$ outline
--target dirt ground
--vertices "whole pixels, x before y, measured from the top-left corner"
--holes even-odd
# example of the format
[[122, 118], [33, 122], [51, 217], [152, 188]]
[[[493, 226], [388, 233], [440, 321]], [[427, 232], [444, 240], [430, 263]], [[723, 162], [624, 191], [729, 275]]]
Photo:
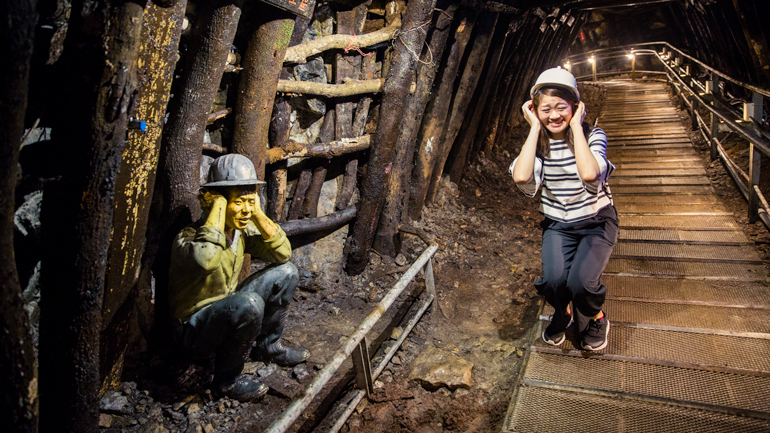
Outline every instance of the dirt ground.
[[[422, 218], [412, 224], [434, 238], [439, 247], [434, 264], [437, 298], [377, 380], [374, 394], [355, 409], [341, 432], [499, 432], [521, 364], [527, 350], [542, 301], [535, 292], [533, 283], [540, 275], [540, 219], [538, 199], [529, 199], [517, 190], [507, 171], [527, 132], [522, 125], [511, 130], [511, 139], [488, 159], [482, 158], [467, 168], [459, 187], [444, 181], [434, 205], [424, 210]], [[208, 365], [169, 366], [148, 355], [127, 360], [126, 377], [121, 390], [110, 395], [117, 403], [108, 409], [103, 400], [102, 431], [177, 432], [261, 432], [302, 392], [332, 356], [425, 248], [424, 242], [415, 236], [407, 236], [402, 256], [393, 259], [372, 254], [372, 263], [361, 276], [343, 277], [338, 288], [315, 293], [298, 290], [293, 303], [284, 341], [310, 349], [312, 356], [307, 364], [285, 369], [249, 362], [245, 372], [275, 385], [263, 400], [243, 405], [226, 398], [214, 399], [208, 389], [212, 369]], [[408, 378], [415, 358], [430, 346], [448, 351], [473, 364], [471, 388], [427, 390]], [[767, 264], [770, 238], [761, 223], [748, 224], [745, 202], [720, 163], [711, 164], [703, 139], [693, 132], [696, 145], [704, 159], [712, 183], [730, 211], [734, 213], [749, 238], [757, 241]], [[343, 399], [355, 377], [349, 359], [290, 431], [326, 431], [336, 420], [335, 400]], [[367, 337], [372, 355], [392, 345], [395, 335], [414, 312], [415, 299], [424, 297], [425, 280], [419, 274]], [[601, 107], [604, 90], [586, 85], [580, 89], [587, 106], [587, 121], [592, 122]], [[725, 145], [746, 168], [748, 151], [728, 137]], [[681, 112], [682, 120], [690, 123], [686, 112]]]

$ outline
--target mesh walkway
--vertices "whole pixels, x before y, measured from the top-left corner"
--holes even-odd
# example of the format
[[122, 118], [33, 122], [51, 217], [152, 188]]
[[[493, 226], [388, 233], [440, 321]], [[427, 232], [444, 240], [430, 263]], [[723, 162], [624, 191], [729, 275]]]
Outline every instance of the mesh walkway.
[[[620, 216], [621, 235], [602, 279], [609, 289], [604, 310], [611, 322], [609, 345], [597, 354], [576, 350], [574, 338], [568, 331], [568, 340], [559, 348], [546, 345], [539, 336], [548, 322], [540, 320], [503, 426], [503, 432], [770, 432], [770, 288], [765, 283], [767, 276], [759, 256], [715, 194], [663, 85], [616, 81], [607, 83], [608, 91], [599, 124], [609, 136], [609, 158], [618, 168], [610, 182]], [[542, 319], [554, 312], [547, 305]]]

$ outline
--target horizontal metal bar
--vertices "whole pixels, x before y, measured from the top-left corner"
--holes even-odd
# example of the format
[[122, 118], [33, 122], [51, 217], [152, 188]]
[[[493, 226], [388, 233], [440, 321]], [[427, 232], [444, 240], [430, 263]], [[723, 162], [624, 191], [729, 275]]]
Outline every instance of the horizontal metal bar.
[[[687, 54], [665, 41], [658, 41], [656, 42], [649, 42], [636, 44], [632, 44], [616, 47], [595, 50], [587, 53], [579, 54], [567, 57], [569, 61], [572, 57], [595, 56], [600, 52], [623, 49], [627, 50], [635, 47], [648, 46], [664, 46], [677, 53], [681, 56], [728, 81], [750, 90], [755, 91], [765, 96], [770, 97], [770, 89], [761, 88], [754, 85], [742, 82], [723, 73], [693, 57]], [[633, 51], [638, 55], [642, 50]]]
[[670, 70], [682, 86], [688, 90], [692, 96], [698, 100], [704, 107], [726, 123], [733, 130], [743, 137], [756, 145], [765, 155], [770, 156], [770, 142], [767, 141], [762, 137], [756, 134], [753, 130], [749, 130], [740, 126], [732, 119], [713, 107], [703, 98], [687, 86], [669, 65], [659, 55], [657, 56], [666, 68]]
[[359, 343], [384, 313], [438, 249], [438, 245], [432, 244], [427, 248], [380, 302], [375, 307], [375, 308], [359, 326], [355, 332], [335, 354], [332, 359], [319, 373], [305, 391], [301, 398], [292, 402], [279, 418], [271, 424], [265, 433], [284, 433], [306, 408], [358, 345]]

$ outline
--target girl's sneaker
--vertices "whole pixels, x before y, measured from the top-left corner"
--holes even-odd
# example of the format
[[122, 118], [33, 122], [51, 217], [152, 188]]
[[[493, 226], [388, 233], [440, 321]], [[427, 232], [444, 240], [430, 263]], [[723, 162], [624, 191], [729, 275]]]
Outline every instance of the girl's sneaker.
[[591, 351], [597, 351], [606, 347], [608, 342], [608, 334], [610, 326], [609, 321], [604, 314], [603, 317], [599, 319], [593, 319], [589, 320], [588, 325], [583, 337], [582, 344], [581, 343], [583, 349]]
[[566, 340], [566, 329], [573, 324], [572, 314], [565, 314], [564, 319], [567, 323], [565, 327], [552, 317], [551, 323], [547, 326], [543, 332], [542, 337], [545, 343], [554, 346], [559, 346]]

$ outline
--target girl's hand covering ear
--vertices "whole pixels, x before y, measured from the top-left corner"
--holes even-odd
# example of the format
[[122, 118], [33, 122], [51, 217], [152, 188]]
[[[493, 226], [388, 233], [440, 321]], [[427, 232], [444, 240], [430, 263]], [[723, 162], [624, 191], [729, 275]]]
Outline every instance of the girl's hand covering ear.
[[533, 100], [528, 100], [523, 104], [522, 109], [523, 114], [525, 119], [531, 127], [535, 125], [540, 123], [539, 119], [533, 110]]
[[586, 110], [584, 102], [580, 101], [577, 106], [574, 113], [570, 123], [572, 127], [581, 127], [586, 115]]

